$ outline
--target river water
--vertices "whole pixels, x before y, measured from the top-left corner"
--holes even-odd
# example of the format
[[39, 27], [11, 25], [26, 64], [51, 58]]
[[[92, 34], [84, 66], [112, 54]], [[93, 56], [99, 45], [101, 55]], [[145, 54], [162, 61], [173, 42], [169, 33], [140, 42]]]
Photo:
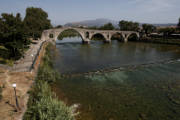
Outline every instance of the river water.
[[[61, 99], [69, 105], [80, 104], [78, 109], [80, 113], [77, 117], [77, 120], [180, 120], [180, 61], [179, 63], [180, 55], [180, 46], [145, 43], [131, 42], [125, 43], [114, 41], [110, 44], [105, 44], [101, 41], [92, 41], [91, 44], [87, 45], [81, 43], [81, 39], [76, 37], [77, 38], [66, 38], [61, 41], [57, 41], [56, 46], [58, 51], [58, 55], [54, 61], [54, 66], [63, 76], [54, 86], [54, 90], [59, 98]], [[97, 72], [103, 70], [106, 72]], [[94, 72], [87, 74], [83, 73]]]

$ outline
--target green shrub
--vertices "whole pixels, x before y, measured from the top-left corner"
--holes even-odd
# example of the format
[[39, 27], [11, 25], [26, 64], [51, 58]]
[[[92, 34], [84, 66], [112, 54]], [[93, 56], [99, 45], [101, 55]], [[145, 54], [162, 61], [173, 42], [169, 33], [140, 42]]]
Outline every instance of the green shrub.
[[5, 46], [0, 46], [0, 57], [5, 58], [3, 59], [8, 59], [10, 57], [10, 53], [7, 48], [3, 47]]
[[72, 112], [72, 108], [68, 107], [62, 102], [55, 98], [49, 86], [46, 82], [41, 82], [37, 83], [31, 92], [31, 96], [32, 96], [29, 100], [28, 106], [28, 110], [26, 112], [24, 116], [24, 120], [74, 120], [73, 114]]
[[37, 80], [41, 80], [45, 81], [49, 83], [55, 82], [56, 80], [60, 78], [60, 76], [53, 68], [53, 61], [52, 63], [53, 54], [51, 54], [52, 46], [53, 48], [52, 44], [49, 44], [46, 48], [46, 53], [44, 57], [43, 58], [43, 65], [40, 66], [38, 73]]
[[52, 70], [52, 68], [46, 65], [42, 66], [39, 68], [37, 79], [38, 77], [38, 80], [42, 80], [48, 82], [48, 83], [52, 83], [56, 81], [59, 77], [58, 73], [56, 71]]

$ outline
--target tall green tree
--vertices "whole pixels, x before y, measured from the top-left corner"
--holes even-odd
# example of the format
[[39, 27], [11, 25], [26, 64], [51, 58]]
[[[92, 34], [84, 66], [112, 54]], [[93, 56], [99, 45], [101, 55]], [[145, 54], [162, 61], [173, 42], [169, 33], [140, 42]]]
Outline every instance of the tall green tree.
[[119, 24], [120, 30], [127, 31], [138, 31], [139, 29], [139, 23], [135, 22], [122, 20], [122, 21], [119, 22]]
[[108, 23], [103, 26], [99, 28], [102, 30], [114, 30], [115, 29], [112, 23]]
[[26, 9], [26, 15], [24, 19], [24, 22], [27, 28], [29, 36], [35, 38], [40, 38], [41, 34], [43, 30], [48, 29], [52, 27], [50, 20], [48, 19], [48, 15], [45, 11], [40, 8], [38, 8], [30, 7]]
[[151, 24], [144, 24], [143, 23], [142, 28], [145, 33], [145, 34], [149, 34], [155, 31], [156, 29], [156, 27]]
[[0, 28], [0, 45], [3, 46], [7, 49], [8, 49], [8, 58], [13, 59], [18, 59], [23, 55], [24, 49], [25, 48], [27, 48], [30, 43], [30, 41], [31, 40], [27, 39], [27, 34], [25, 28], [25, 26], [22, 21], [21, 17], [19, 13], [16, 14], [16, 16], [13, 16], [13, 14], [10, 14], [4, 13], [0, 16], [2, 16], [0, 19], [0, 23], [1, 27]]

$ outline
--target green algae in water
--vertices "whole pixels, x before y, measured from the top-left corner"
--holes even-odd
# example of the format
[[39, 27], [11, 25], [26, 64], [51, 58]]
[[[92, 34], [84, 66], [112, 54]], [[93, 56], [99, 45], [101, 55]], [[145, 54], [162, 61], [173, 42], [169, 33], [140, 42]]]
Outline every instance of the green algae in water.
[[146, 68], [140, 68], [133, 71], [119, 71], [102, 74], [83, 75], [74, 77], [68, 76], [57, 82], [56, 87], [57, 87], [56, 94], [59, 91], [63, 92], [64, 96], [62, 99], [68, 99], [67, 102], [70, 105], [77, 103], [81, 104], [80, 105], [80, 115], [76, 118], [79, 120], [179, 120], [180, 118], [180, 68], [180, 63], [172, 63], [170, 64], [158, 65]]
[[[80, 73], [95, 71], [101, 71], [104, 69], [123, 67], [123, 71], [112, 71], [114, 72], [106, 71], [105, 73], [101, 72], [96, 72], [99, 74], [92, 74], [88, 75], [84, 74], [78, 75], [66, 75], [54, 85], [54, 90], [59, 98], [64, 100], [69, 105], [80, 104], [79, 109], [80, 113], [76, 120], [180, 120], [180, 62], [161, 64], [164, 62], [158, 63], [161, 61], [168, 61], [172, 59], [180, 59], [180, 50], [179, 46], [162, 45], [156, 44], [132, 43], [119, 43], [112, 41], [111, 45], [93, 42], [89, 45], [83, 45], [79, 43], [71, 44], [58, 44], [57, 47], [60, 52], [60, 57], [55, 62], [55, 66], [60, 72], [65, 74]], [[142, 67], [141, 64], [148, 64], [150, 63], [155, 63], [155, 64]], [[126, 68], [127, 65], [138, 66], [136, 67], [130, 67]]]

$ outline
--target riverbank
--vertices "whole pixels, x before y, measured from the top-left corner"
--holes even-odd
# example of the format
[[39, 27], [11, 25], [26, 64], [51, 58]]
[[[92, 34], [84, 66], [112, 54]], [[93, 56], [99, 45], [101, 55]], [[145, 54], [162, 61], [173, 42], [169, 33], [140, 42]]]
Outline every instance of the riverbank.
[[[14, 67], [10, 67], [5, 65], [1, 65], [0, 68], [0, 85], [2, 92], [2, 98], [0, 101], [0, 120], [21, 120], [24, 113], [25, 113], [27, 105], [28, 97], [29, 99], [28, 91], [30, 90], [33, 83], [34, 79], [36, 75], [36, 72], [38, 68], [41, 61], [41, 59], [44, 53], [44, 49], [46, 46], [47, 42], [39, 41], [35, 41], [38, 43], [33, 44], [27, 52], [26, 51], [25, 57], [16, 62], [16, 64]], [[16, 87], [17, 93], [17, 95], [21, 110], [17, 110], [15, 102], [14, 93], [14, 89], [12, 88], [12, 84], [15, 83], [17, 84], [17, 89]], [[34, 59], [31, 58], [31, 54], [34, 54]], [[31, 70], [32, 66], [33, 64], [33, 71]]]
[[[31, 87], [31, 86], [33, 82], [34, 76], [33, 72], [32, 74], [29, 72], [13, 72], [6, 69], [0, 68], [0, 86], [2, 89], [2, 98], [0, 101], [0, 120], [20, 120], [26, 109], [26, 105], [28, 100], [28, 95], [27, 93]], [[13, 83], [16, 83], [17, 87], [16, 89], [19, 105], [21, 109], [17, 111], [15, 98], [14, 94], [14, 90], [12, 86]]]
[[53, 57], [51, 52], [53, 48], [52, 44], [48, 44], [46, 48], [45, 54], [43, 58], [42, 62], [39, 68], [35, 81], [35, 83], [32, 88], [30, 92], [30, 97], [28, 103], [28, 108], [23, 118], [25, 120], [30, 120], [35, 119], [35, 120], [39, 119], [56, 120], [54, 119], [70, 120], [74, 120], [74, 118], [73, 107], [68, 107], [61, 101], [56, 98], [54, 93], [51, 90], [51, 84], [59, 79], [59, 74], [53, 69], [52, 58]]
[[165, 44], [174, 45], [180, 45], [180, 39], [174, 39], [170, 38], [172, 39], [168, 38], [157, 38], [149, 37], [145, 37], [147, 38], [142, 38], [141, 37], [140, 42], [151, 43]]

